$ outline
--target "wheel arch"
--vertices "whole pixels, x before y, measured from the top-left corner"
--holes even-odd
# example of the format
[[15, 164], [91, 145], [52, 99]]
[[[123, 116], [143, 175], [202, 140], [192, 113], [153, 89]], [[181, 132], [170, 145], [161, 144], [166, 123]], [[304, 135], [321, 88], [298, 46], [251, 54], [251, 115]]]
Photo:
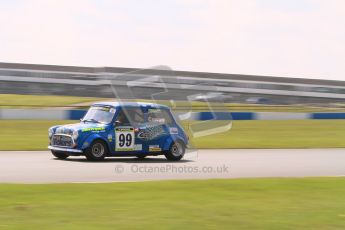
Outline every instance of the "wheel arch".
[[109, 145], [109, 142], [102, 136], [98, 134], [94, 134], [89, 136], [83, 141], [82, 150], [83, 150], [87, 149], [93, 142], [97, 140], [102, 141], [105, 145], [107, 149], [108, 153], [110, 153], [110, 149], [111, 149]]
[[178, 142], [182, 144], [184, 148], [187, 148], [187, 146], [185, 142], [182, 138], [178, 137], [175, 138], [169, 137], [166, 141], [164, 145], [163, 150], [165, 151], [169, 150], [171, 146], [174, 142]]

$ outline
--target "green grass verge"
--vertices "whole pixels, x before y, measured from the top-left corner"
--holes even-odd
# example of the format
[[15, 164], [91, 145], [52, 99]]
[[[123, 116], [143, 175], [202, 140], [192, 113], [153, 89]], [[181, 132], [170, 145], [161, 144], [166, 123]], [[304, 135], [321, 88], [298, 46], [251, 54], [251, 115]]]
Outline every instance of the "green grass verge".
[[[192, 144], [198, 148], [326, 148], [345, 147], [345, 120], [291, 120], [273, 121], [255, 120], [253, 121], [233, 121], [232, 127], [229, 131], [213, 135], [192, 139]], [[185, 130], [190, 130], [187, 124], [185, 124]], [[212, 122], [216, 124], [218, 122]]]
[[[231, 129], [225, 132], [208, 136], [195, 138], [191, 138], [192, 145], [198, 148], [322, 148], [345, 147], [345, 120], [295, 120], [291, 121], [234, 121]], [[48, 121], [26, 120], [0, 120], [0, 125], [1, 129], [0, 136], [0, 150], [46, 150], [48, 141], [47, 131], [50, 126], [61, 124], [72, 123], [77, 121]], [[184, 123], [185, 130], [190, 133], [190, 124], [195, 124], [196, 122]], [[212, 122], [214, 126], [220, 122]], [[190, 138], [193, 135], [189, 134]]]
[[233, 229], [237, 230], [268, 229], [289, 230], [287, 229], [318, 230], [345, 229], [345, 178], [308, 178], [294, 179], [240, 179], [188, 181], [170, 181], [102, 184], [71, 184], [25, 185], [0, 184], [0, 229], [156, 229]]
[[62, 96], [32, 95], [27, 95], [7, 94], [0, 94], [0, 107], [12, 108], [29, 107], [45, 107], [65, 106], [69, 105], [102, 100], [102, 99], [98, 98], [86, 97]]
[[[175, 101], [173, 102], [165, 100], [156, 101], [154, 102], [166, 105], [177, 111], [210, 111], [208, 110], [217, 111], [242, 111], [265, 112], [338, 112], [345, 111], [344, 105], [339, 105], [333, 108], [309, 106], [299, 105], [301, 106], [279, 105], [269, 105], [249, 104], [227, 103], [220, 104], [214, 103], [208, 104], [201, 101], [194, 101], [190, 102], [184, 101]], [[108, 98], [80, 97], [72, 96], [59, 96], [37, 95], [29, 95], [7, 94], [0, 94], [0, 108], [31, 108], [54, 107], [72, 106], [73, 107], [87, 108], [93, 102], [112, 99]], [[136, 101], [152, 102], [152, 100], [133, 100]]]
[[63, 124], [74, 123], [77, 121], [50, 121], [26, 120], [0, 120], [0, 125], [1, 129], [0, 136], [0, 150], [47, 150], [48, 142], [48, 130], [50, 126]]

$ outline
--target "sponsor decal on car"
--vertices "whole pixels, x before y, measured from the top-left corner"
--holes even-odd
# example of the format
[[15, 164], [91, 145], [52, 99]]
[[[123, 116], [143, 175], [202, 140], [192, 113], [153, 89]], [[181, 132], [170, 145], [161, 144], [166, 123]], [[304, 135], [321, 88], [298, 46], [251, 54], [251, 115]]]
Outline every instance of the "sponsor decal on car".
[[82, 129], [82, 132], [97, 131], [97, 132], [100, 131], [104, 131], [105, 129], [105, 127], [97, 127], [93, 128], [86, 128]]
[[164, 124], [165, 123], [165, 119], [163, 118], [153, 118], [149, 117], [148, 120], [150, 122], [160, 124]]
[[160, 149], [159, 145], [149, 145], [149, 150], [150, 152], [154, 152], [161, 151], [161, 147]]
[[178, 128], [174, 127], [173, 127], [169, 129], [170, 134], [178, 134]]
[[142, 139], [146, 141], [148, 140], [152, 140], [157, 138], [165, 134], [165, 132], [162, 126], [148, 126], [146, 127], [138, 133], [138, 138]]

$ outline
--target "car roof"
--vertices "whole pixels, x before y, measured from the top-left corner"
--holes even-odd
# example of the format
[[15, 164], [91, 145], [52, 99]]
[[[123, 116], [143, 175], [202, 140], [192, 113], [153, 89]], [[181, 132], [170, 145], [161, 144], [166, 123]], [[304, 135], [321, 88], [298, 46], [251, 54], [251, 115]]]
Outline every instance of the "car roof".
[[152, 103], [142, 102], [123, 102], [125, 101], [117, 102], [112, 102], [106, 101], [108, 102], [98, 102], [91, 105], [94, 106], [110, 106], [115, 108], [124, 107], [139, 107], [154, 108], [165, 109], [169, 109], [169, 107], [161, 104]]

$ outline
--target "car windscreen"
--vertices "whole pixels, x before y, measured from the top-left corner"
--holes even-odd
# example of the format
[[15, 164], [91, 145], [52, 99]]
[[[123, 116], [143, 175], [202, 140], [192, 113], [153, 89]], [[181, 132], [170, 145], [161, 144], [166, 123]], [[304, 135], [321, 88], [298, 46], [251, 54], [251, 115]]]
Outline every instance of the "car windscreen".
[[114, 116], [116, 110], [115, 109], [111, 107], [97, 106], [92, 106], [88, 111], [82, 120], [82, 121], [86, 122], [90, 122], [101, 123], [107, 124], [111, 122]]

